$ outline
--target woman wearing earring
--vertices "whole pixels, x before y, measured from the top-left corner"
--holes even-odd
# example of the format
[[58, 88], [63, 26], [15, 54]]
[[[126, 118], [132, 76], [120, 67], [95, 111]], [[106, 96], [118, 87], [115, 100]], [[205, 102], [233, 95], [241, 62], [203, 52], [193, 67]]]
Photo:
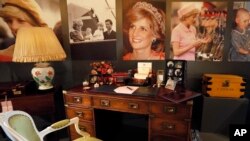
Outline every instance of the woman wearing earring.
[[127, 12], [126, 17], [126, 19], [124, 29], [128, 41], [128, 45], [127, 46], [125, 45], [126, 52], [124, 56], [123, 55], [123, 60], [164, 60], [165, 58], [164, 46], [165, 30], [165, 15], [163, 11], [154, 7], [152, 4], [145, 2], [138, 2]]

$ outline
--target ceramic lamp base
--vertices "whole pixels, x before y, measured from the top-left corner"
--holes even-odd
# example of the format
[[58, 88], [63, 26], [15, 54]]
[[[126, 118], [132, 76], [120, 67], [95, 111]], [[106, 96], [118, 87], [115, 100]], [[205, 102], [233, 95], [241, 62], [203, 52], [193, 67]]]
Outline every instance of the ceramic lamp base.
[[39, 86], [38, 89], [41, 90], [45, 90], [53, 88], [52, 81], [54, 77], [54, 69], [48, 64], [50, 63], [36, 63], [34, 68], [31, 70], [32, 76], [35, 81]]

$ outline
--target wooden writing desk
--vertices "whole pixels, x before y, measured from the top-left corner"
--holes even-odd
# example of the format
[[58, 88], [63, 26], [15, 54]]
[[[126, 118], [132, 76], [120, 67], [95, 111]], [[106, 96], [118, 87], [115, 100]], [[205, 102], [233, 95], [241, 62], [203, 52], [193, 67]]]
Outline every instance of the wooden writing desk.
[[[148, 97], [144, 96], [132, 95], [107, 93], [103, 92], [92, 92], [83, 90], [83, 86], [79, 86], [68, 90], [63, 92], [65, 105], [66, 114], [68, 118], [71, 118], [77, 116], [80, 118], [80, 128], [88, 132], [93, 136], [97, 135], [96, 134], [96, 129], [95, 114], [94, 110], [98, 109], [121, 112], [131, 113], [144, 115], [148, 117], [148, 141], [190, 141], [190, 128], [192, 112], [192, 101], [184, 102], [179, 104], [175, 104], [171, 102], [167, 101], [163, 99], [158, 96], [159, 93], [164, 93], [165, 89], [163, 88], [159, 89], [157, 95]], [[71, 139], [76, 139], [78, 136], [72, 126], [70, 130]], [[110, 128], [108, 127], [102, 127], [105, 128]], [[105, 122], [105, 119], [102, 120]]]

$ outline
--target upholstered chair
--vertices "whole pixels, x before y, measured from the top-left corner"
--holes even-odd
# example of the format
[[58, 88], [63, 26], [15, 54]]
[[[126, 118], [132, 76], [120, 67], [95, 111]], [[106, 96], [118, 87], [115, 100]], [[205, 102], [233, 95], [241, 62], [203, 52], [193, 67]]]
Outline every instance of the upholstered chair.
[[89, 133], [83, 131], [79, 129], [78, 122], [79, 124], [79, 119], [80, 118], [76, 117], [69, 119], [62, 120], [55, 123], [41, 131], [38, 131], [31, 116], [27, 113], [22, 111], [10, 111], [8, 112], [0, 113], [0, 124], [2, 127], [7, 136], [13, 141], [43, 141], [45, 136], [50, 133], [67, 127], [74, 124], [77, 133], [83, 136], [73, 141], [100, 141], [102, 140], [90, 136]]

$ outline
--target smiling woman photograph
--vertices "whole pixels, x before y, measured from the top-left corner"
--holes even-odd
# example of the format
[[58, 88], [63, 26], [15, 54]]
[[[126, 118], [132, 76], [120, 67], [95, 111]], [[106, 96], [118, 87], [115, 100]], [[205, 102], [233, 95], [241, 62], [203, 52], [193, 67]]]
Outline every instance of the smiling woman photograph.
[[[133, 6], [128, 9], [128, 11], [125, 11], [124, 16], [124, 27], [123, 25], [124, 31], [124, 51], [123, 60], [164, 60], [165, 58], [165, 48], [164, 44], [165, 34], [165, 15], [164, 10], [158, 8], [152, 4], [147, 2], [136, 2]], [[165, 7], [165, 2], [164, 4], [160, 3], [157, 4], [160, 5], [164, 5]]]

